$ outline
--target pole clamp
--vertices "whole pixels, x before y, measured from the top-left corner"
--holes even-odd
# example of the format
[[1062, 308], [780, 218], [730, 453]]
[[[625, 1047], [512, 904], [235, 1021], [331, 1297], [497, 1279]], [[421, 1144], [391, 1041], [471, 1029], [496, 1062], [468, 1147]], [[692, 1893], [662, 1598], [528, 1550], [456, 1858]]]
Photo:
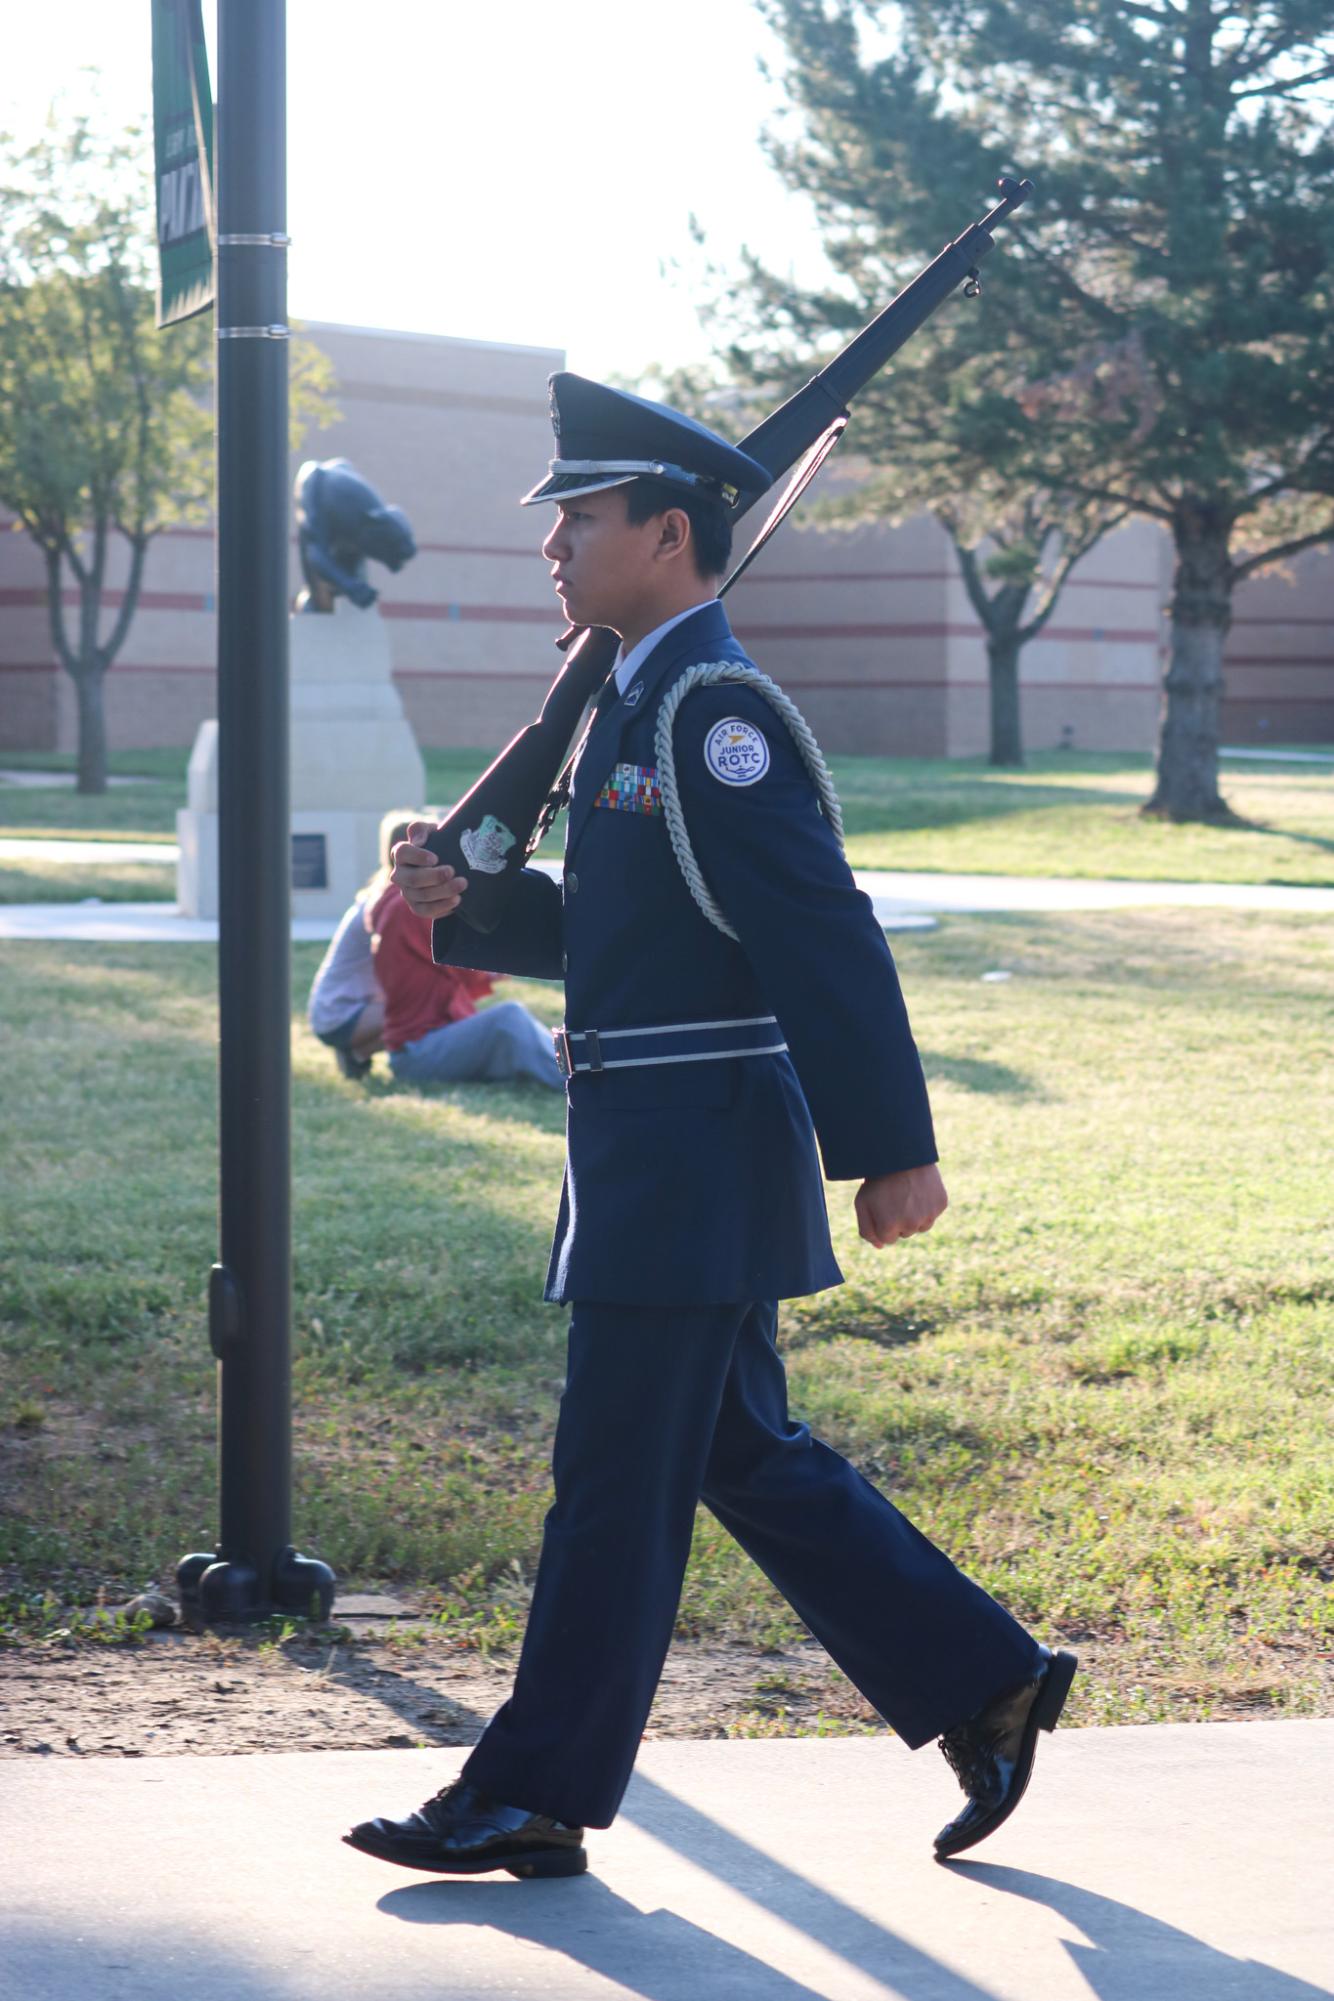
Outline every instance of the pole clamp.
[[291, 236], [284, 232], [271, 232], [267, 233], [227, 233], [219, 235], [216, 240], [219, 247], [261, 247], [285, 249], [290, 246]]
[[228, 1360], [245, 1346], [246, 1319], [240, 1286], [229, 1266], [219, 1262], [210, 1268], [208, 1291], [208, 1330], [210, 1346], [215, 1357], [220, 1361]]
[[252, 326], [218, 327], [216, 336], [219, 340], [235, 338], [285, 340], [289, 338], [290, 329], [285, 325], [274, 324], [265, 326]]

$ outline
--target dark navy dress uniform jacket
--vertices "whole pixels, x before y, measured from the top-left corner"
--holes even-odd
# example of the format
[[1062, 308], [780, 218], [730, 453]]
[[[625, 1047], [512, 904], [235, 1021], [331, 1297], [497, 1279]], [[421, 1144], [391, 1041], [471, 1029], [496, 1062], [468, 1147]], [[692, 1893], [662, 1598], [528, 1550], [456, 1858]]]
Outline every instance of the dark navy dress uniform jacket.
[[[654, 767], [654, 730], [661, 700], [686, 668], [698, 662], [747, 661], [717, 602], [678, 623], [651, 654], [624, 697], [603, 698], [574, 773], [562, 882], [528, 868], [499, 927], [483, 937], [454, 916], [433, 926], [436, 961], [564, 982], [569, 1030], [634, 1028], [775, 1014], [789, 1053], [576, 1074], [569, 1083], [567, 1166], [545, 1297], [675, 1307], [772, 1299], [811, 1293], [842, 1281], [830, 1242], [815, 1136], [829, 1179], [860, 1179], [934, 1162], [936, 1154], [925, 1084], [891, 955], [867, 897], [858, 890], [786, 726], [760, 695], [733, 683], [697, 688], [682, 701], [673, 727], [678, 791], [698, 865], [739, 939], [727, 938], [697, 909], [675, 858], [663, 815], [597, 803], [617, 765]], [[745, 786], [723, 782], [705, 760], [706, 737], [729, 716], [762, 731], [771, 756], [763, 777]]]

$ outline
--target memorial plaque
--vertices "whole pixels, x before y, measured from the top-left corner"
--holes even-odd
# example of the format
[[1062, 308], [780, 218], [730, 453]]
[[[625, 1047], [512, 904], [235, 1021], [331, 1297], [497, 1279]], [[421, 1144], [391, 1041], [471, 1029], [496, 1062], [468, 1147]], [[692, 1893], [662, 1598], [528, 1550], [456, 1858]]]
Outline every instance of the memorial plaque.
[[325, 890], [328, 886], [328, 874], [325, 836], [321, 833], [295, 833], [291, 836], [292, 846], [292, 887], [294, 891]]

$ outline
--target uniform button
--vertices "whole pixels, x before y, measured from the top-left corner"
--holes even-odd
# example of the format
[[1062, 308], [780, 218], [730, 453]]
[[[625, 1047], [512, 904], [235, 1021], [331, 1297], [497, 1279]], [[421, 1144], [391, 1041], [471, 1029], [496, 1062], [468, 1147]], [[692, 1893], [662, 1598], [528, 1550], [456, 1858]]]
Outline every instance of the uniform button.
[[567, 892], [572, 895], [578, 892], [578, 877], [572, 870], [566, 874], [565, 880]]

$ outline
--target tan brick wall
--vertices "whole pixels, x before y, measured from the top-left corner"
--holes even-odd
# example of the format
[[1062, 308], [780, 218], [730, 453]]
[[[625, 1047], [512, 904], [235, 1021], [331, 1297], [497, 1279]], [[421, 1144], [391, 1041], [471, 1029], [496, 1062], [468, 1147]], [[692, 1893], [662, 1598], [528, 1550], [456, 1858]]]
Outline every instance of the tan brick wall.
[[[373, 567], [405, 707], [423, 745], [499, 745], [532, 718], [559, 663], [553, 644], [562, 622], [538, 548], [551, 515], [515, 505], [552, 453], [545, 380], [563, 358], [555, 351], [316, 325], [305, 330], [335, 364], [340, 421], [307, 439], [293, 460], [346, 456], [413, 521], [420, 553], [397, 577]], [[788, 688], [830, 750], [972, 756], [986, 751], [989, 710], [985, 645], [946, 537], [930, 520], [833, 530], [799, 516], [781, 530], [728, 602], [735, 627], [762, 667]], [[1165, 537], [1151, 524], [1133, 524], [1106, 540], [1076, 569], [1048, 626], [1023, 651], [1022, 718], [1029, 746], [1149, 750], [1156, 734], [1169, 563]], [[111, 742], [120, 747], [186, 744], [215, 708], [214, 536], [198, 529], [161, 536], [151, 549], [139, 611], [106, 688]], [[1228, 653], [1224, 732], [1232, 742], [1334, 740], [1334, 557], [1323, 553], [1294, 565], [1294, 581], [1258, 578], [1240, 591]], [[22, 535], [0, 533], [0, 744], [74, 747], [74, 690], [52, 664], [41, 561]], [[830, 465], [823, 492], [857, 479], [856, 460]], [[114, 613], [125, 560], [116, 554], [106, 610]], [[742, 524], [740, 548], [763, 516]], [[300, 585], [293, 541], [292, 592]]]
[[1312, 550], [1280, 570], [1246, 580], [1236, 592], [1233, 623], [1225, 650], [1223, 733], [1225, 741], [1236, 744], [1334, 742], [1334, 551]]
[[48, 664], [35, 667], [15, 666], [0, 674], [0, 749], [52, 750], [56, 747], [58, 728], [56, 679]]
[[[392, 635], [402, 694], [427, 743], [491, 743], [529, 719], [560, 662], [552, 644], [563, 623], [538, 551], [539, 527], [515, 505], [552, 453], [546, 380], [564, 358], [556, 351], [321, 326], [306, 331], [335, 364], [340, 420], [306, 438], [292, 459], [346, 457], [412, 520], [420, 553], [397, 577], [371, 566]], [[216, 713], [215, 547], [210, 530], [176, 530], [158, 538], [149, 551], [138, 612], [105, 688], [112, 746], [188, 745], [202, 720]], [[74, 748], [75, 715], [69, 678], [56, 670], [46, 621], [44, 566], [23, 535], [0, 535], [0, 740], [16, 746]], [[114, 615], [127, 566], [118, 546], [113, 551], [105, 608]], [[294, 536], [291, 567], [293, 596], [301, 584]]]
[[0, 748], [54, 749], [57, 732], [57, 689], [45, 596], [45, 568], [39, 553], [23, 534], [12, 528], [12, 518], [0, 509]]

